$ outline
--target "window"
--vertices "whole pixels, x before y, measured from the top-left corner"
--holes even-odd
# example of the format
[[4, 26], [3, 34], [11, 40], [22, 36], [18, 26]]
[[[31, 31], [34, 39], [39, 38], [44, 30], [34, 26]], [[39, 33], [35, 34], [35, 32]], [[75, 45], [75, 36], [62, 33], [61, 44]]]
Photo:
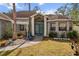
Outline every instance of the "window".
[[73, 30], [72, 29], [72, 22], [70, 22], [69, 25], [69, 31]]
[[59, 27], [59, 31], [66, 31], [68, 29], [65, 27]]
[[50, 27], [51, 32], [52, 31], [55, 31], [55, 27]]
[[67, 30], [67, 26], [66, 22], [60, 22], [59, 25], [59, 31], [66, 31]]
[[49, 20], [48, 17], [47, 20]]
[[22, 31], [24, 31], [24, 25], [19, 24], [21, 25], [19, 25], [19, 30]]
[[50, 29], [51, 31], [55, 31], [56, 30], [55, 23], [51, 23], [53, 24], [50, 24]]
[[70, 32], [72, 30], [72, 26], [70, 26], [69, 29]]

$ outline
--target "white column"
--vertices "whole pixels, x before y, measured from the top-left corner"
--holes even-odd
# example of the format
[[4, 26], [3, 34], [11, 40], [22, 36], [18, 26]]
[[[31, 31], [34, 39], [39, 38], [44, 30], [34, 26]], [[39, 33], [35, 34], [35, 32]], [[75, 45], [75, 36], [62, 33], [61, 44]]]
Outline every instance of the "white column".
[[48, 23], [48, 36], [50, 32], [50, 23]]
[[27, 23], [26, 25], [27, 35], [28, 38], [28, 28], [29, 30], [28, 26], [29, 27]]
[[56, 23], [56, 32], [60, 31], [59, 30], [59, 26], [57, 21]]
[[31, 26], [32, 28], [31, 27], [32, 35], [33, 37], [34, 35], [34, 17], [32, 17], [31, 22]]
[[44, 36], [47, 36], [47, 23], [45, 15], [44, 18]]
[[67, 20], [67, 31], [69, 31], [69, 22]]

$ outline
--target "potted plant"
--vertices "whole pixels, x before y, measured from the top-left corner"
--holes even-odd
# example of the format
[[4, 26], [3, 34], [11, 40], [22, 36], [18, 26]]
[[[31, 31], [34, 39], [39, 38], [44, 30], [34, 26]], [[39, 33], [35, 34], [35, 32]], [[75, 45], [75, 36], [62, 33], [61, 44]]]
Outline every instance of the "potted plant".
[[18, 34], [17, 32], [17, 36], [19, 39], [23, 38], [23, 34], [24, 33], [20, 32]]

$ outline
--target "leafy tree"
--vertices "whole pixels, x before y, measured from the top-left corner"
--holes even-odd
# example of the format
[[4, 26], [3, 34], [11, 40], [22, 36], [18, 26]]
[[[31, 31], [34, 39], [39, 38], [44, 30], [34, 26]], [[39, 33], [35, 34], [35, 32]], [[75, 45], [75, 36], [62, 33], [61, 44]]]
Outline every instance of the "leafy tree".
[[66, 15], [71, 17], [74, 21], [78, 21], [79, 15], [79, 4], [77, 3], [69, 3], [71, 4], [68, 3], [64, 5], [57, 9], [56, 13], [58, 14], [61, 13], [62, 15]]
[[59, 14], [66, 15], [67, 4], [64, 5], [57, 9], [58, 10], [54, 13]]
[[78, 20], [79, 12], [79, 4], [77, 3], [72, 3], [71, 5], [71, 9], [70, 14], [73, 20], [76, 21]]
[[36, 11], [40, 10], [39, 6], [35, 6], [33, 10]]

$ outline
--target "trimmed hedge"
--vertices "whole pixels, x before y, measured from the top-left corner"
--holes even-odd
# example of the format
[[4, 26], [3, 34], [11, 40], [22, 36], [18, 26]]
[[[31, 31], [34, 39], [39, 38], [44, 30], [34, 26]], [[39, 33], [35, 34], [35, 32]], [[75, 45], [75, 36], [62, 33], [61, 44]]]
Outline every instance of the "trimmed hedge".
[[57, 33], [55, 32], [50, 32], [49, 35], [49, 37], [53, 37], [51, 38], [57, 37]]

